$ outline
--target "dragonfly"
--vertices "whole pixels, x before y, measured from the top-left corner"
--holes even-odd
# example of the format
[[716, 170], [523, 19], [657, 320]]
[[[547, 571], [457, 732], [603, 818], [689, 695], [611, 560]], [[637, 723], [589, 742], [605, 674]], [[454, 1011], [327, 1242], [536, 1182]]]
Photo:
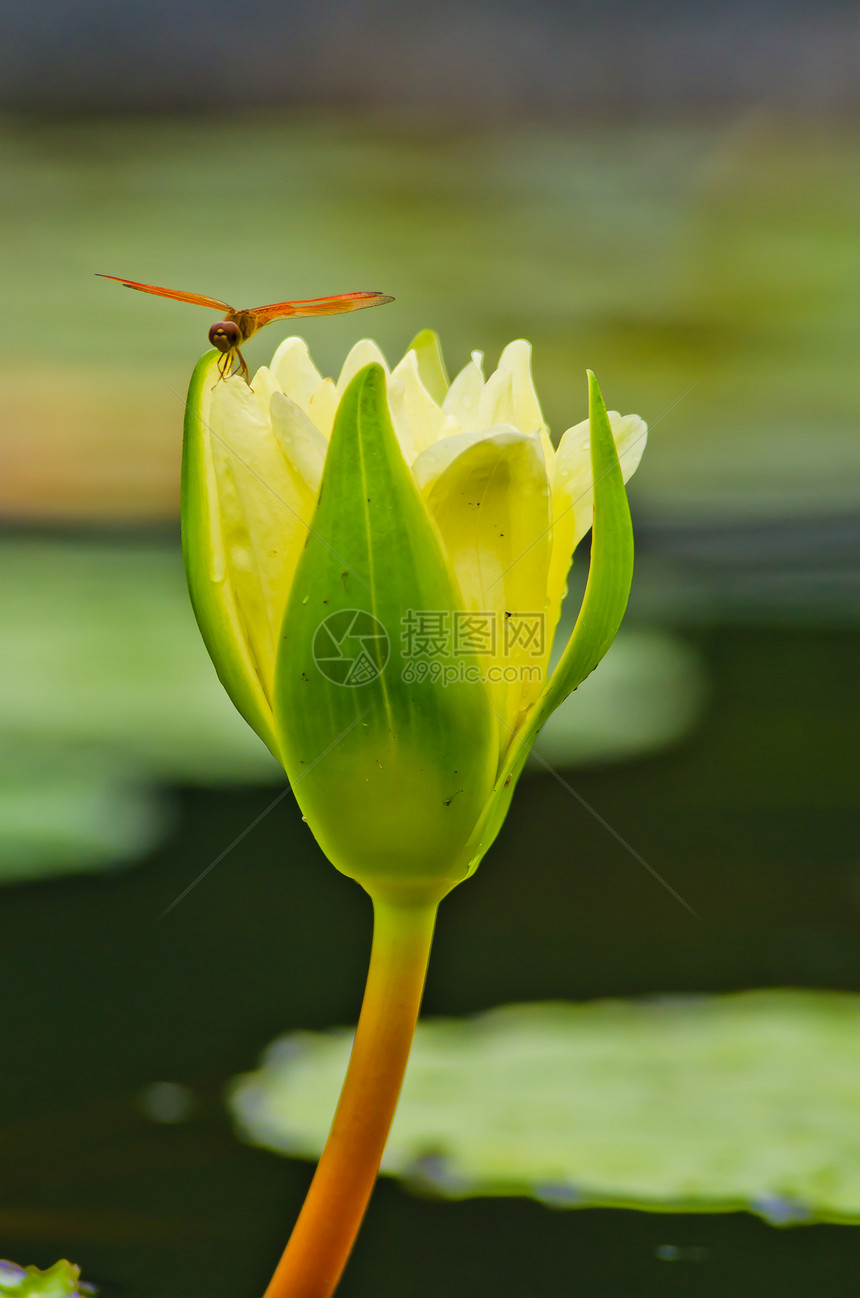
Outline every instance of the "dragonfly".
[[211, 326], [208, 336], [210, 342], [221, 354], [218, 363], [220, 380], [236, 373], [250, 383], [250, 373], [240, 348], [264, 326], [278, 319], [335, 315], [392, 302], [393, 297], [377, 292], [358, 292], [307, 300], [286, 301], [253, 308], [237, 309], [216, 298], [165, 288], [108, 275], [100, 275], [132, 289], [216, 310], [223, 313], [223, 318]]

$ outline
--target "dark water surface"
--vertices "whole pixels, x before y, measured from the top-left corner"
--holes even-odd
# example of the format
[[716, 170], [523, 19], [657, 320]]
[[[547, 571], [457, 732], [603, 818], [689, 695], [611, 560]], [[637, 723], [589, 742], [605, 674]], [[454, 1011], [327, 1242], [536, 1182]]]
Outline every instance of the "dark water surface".
[[[370, 909], [361, 891], [324, 862], [289, 795], [163, 920], [159, 914], [275, 798], [273, 788], [209, 791], [178, 789], [176, 832], [152, 858], [124, 872], [9, 887], [4, 891], [0, 935], [6, 1065], [0, 1073], [4, 1133], [0, 1158], [0, 1254], [45, 1265], [66, 1254], [111, 1292], [160, 1298], [253, 1298], [261, 1292], [301, 1200], [311, 1168], [239, 1144], [223, 1108], [223, 1089], [279, 1032], [353, 1022], [360, 999], [370, 934]], [[860, 636], [824, 629], [709, 627], [692, 633], [712, 677], [709, 711], [695, 734], [670, 754], [601, 771], [566, 773], [570, 783], [699, 911], [696, 921], [550, 776], [524, 778], [507, 825], [476, 877], [444, 902], [425, 1003], [428, 1015], [461, 1014], [512, 1001], [725, 990], [758, 985], [860, 988], [860, 878], [850, 757], [858, 722], [858, 695], [851, 690]], [[851, 1293], [860, 1236], [856, 1228], [815, 1226], [780, 1231], [748, 1216], [681, 1216], [600, 1211], [554, 1211], [523, 1200], [423, 1201], [382, 1182], [342, 1289], [343, 1296], [480, 1295], [785, 1294]], [[190, 1087], [194, 1109], [183, 1123], [157, 1125], [142, 1111], [141, 1093], [160, 1080]]]

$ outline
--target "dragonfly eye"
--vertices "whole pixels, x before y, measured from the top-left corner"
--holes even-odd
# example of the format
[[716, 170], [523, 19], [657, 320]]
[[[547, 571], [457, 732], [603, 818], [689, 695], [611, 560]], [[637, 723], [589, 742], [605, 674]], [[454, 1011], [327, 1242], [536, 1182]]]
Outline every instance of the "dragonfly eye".
[[209, 329], [209, 342], [222, 353], [227, 353], [238, 345], [241, 340], [240, 330], [235, 323], [228, 321], [219, 321]]

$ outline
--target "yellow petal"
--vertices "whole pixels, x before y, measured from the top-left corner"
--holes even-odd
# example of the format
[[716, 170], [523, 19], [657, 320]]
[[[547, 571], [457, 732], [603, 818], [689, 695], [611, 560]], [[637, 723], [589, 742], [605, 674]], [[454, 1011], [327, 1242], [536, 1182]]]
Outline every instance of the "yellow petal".
[[276, 379], [270, 368], [263, 366], [255, 373], [251, 382], [251, 390], [255, 398], [262, 418], [267, 419], [272, 397], [275, 393], [282, 391], [281, 385]]
[[319, 383], [310, 399], [308, 410], [311, 420], [327, 440], [330, 438], [339, 399], [337, 388], [332, 379], [326, 378]]
[[224, 556], [247, 646], [265, 696], [271, 705], [275, 652], [286, 600], [299, 555], [304, 544], [313, 498], [308, 484], [287, 461], [267, 419], [262, 417], [256, 397], [244, 382], [237, 379], [218, 384], [209, 411], [210, 440], [224, 544]]
[[277, 385], [297, 404], [307, 413], [311, 397], [321, 382], [321, 376], [310, 358], [306, 342], [298, 337], [289, 337], [281, 343], [275, 352], [269, 368]]
[[499, 425], [492, 427], [484, 427], [467, 432], [457, 432], [442, 438], [417, 456], [412, 465], [412, 471], [420, 490], [426, 496], [442, 473], [466, 450], [486, 439], [505, 434], [517, 434], [518, 430], [509, 425]]
[[[480, 396], [478, 407], [478, 427], [488, 428], [494, 425], [505, 424], [518, 428], [514, 416], [514, 409], [512, 379], [510, 371], [498, 369], [494, 372], [484, 386]], [[535, 429], [519, 429], [519, 431], [529, 433]]]
[[497, 371], [508, 371], [511, 376], [511, 398], [513, 408], [511, 422], [524, 433], [540, 433], [543, 447], [549, 461], [552, 446], [535, 389], [531, 369], [532, 345], [524, 340], [515, 340], [506, 346], [501, 355]]
[[302, 521], [309, 526], [319, 492], [328, 442], [309, 417], [288, 395], [278, 391], [273, 394], [270, 405], [271, 426], [284, 457], [295, 476], [298, 485], [304, 488], [307, 496], [306, 508], [302, 509]]
[[436, 465], [428, 459], [416, 466], [428, 507], [437, 524], [467, 612], [475, 616], [471, 629], [483, 647], [478, 657], [488, 674], [492, 705], [500, 720], [503, 752], [524, 713], [540, 693], [545, 676], [548, 647], [546, 636], [546, 595], [551, 546], [550, 494], [544, 455], [538, 438], [504, 427], [475, 438], [461, 435], [436, 444]]
[[443, 402], [442, 412], [453, 417], [460, 431], [465, 432], [471, 431], [479, 426], [478, 417], [480, 399], [484, 384], [480, 353], [474, 351], [471, 361], [454, 379]]
[[440, 408], [427, 391], [420, 378], [416, 353], [410, 350], [393, 371], [387, 385], [387, 398], [393, 424], [408, 464], [419, 453], [437, 441], [442, 432], [445, 418]]
[[[564, 432], [554, 457], [551, 469], [553, 524], [553, 542], [549, 581], [549, 618], [554, 632], [567, 586], [567, 578], [574, 550], [592, 525], [593, 490], [589, 443], [589, 421], [585, 420]], [[623, 477], [626, 483], [639, 464], [647, 439], [647, 426], [638, 415], [621, 416], [618, 412], [610, 411], [608, 415], [619, 456]]]
[[337, 389], [338, 397], [342, 396], [348, 385], [358, 372], [370, 363], [380, 364], [388, 376], [389, 370], [386, 360], [376, 343], [368, 339], [364, 339], [355, 344], [347, 355], [337, 381]]

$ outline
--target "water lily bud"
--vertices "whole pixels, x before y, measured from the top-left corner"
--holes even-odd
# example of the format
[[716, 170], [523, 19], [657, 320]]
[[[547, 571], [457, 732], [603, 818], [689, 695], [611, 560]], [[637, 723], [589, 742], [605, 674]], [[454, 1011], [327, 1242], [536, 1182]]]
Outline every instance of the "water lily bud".
[[[499, 829], [524, 760], [542, 721], [599, 661], [614, 636], [626, 604], [632, 570], [632, 539], [623, 480], [637, 467], [646, 428], [637, 416], [607, 415], [592, 375], [589, 419], [568, 430], [554, 450], [531, 381], [529, 344], [512, 342], [486, 382], [478, 352], [450, 385], [435, 335], [426, 332], [391, 373], [375, 344], [364, 341], [351, 350], [337, 383], [318, 374], [301, 339], [288, 339], [248, 386], [237, 377], [216, 383], [216, 352], [200, 360], [189, 393], [183, 465], [183, 544], [191, 598], [205, 642], [231, 699], [283, 765], [311, 830], [333, 863], [379, 898], [436, 900], [474, 869]], [[589, 585], [574, 635], [551, 678], [547, 666], [573, 550], [595, 520]]]

